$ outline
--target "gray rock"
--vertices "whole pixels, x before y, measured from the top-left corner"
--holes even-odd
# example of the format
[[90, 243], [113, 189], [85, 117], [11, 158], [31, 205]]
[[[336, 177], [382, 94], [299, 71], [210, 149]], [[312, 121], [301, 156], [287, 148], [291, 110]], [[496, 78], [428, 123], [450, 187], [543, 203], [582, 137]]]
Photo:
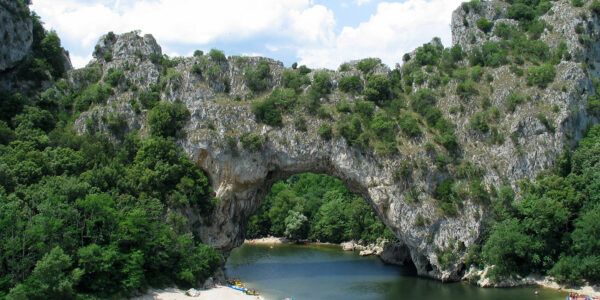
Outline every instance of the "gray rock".
[[26, 56], [30, 52], [33, 39], [32, 26], [32, 22], [29, 16], [29, 10], [27, 6], [19, 4], [19, 1], [13, 0], [0, 0], [0, 71], [3, 71], [14, 66]]

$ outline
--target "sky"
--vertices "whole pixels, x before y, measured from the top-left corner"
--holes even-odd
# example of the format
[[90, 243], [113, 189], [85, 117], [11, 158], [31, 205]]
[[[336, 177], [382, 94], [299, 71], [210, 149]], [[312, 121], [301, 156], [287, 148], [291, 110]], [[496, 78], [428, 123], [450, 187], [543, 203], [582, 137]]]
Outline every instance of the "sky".
[[450, 23], [452, 11], [458, 7], [463, 0], [241, 0], [33, 0], [32, 8], [42, 19], [47, 29], [57, 31], [76, 68], [85, 66], [90, 60], [95, 45], [100, 36], [110, 31], [117, 33], [141, 30], [142, 34], [151, 33], [161, 46], [164, 53], [170, 56], [189, 56], [197, 49], [207, 51], [213, 48], [221, 49], [228, 55], [264, 56], [279, 60], [288, 66], [295, 62], [314, 68], [336, 69], [342, 62], [369, 57], [377, 57], [391, 67], [400, 62], [403, 54], [439, 36], [445, 45], [451, 45]]

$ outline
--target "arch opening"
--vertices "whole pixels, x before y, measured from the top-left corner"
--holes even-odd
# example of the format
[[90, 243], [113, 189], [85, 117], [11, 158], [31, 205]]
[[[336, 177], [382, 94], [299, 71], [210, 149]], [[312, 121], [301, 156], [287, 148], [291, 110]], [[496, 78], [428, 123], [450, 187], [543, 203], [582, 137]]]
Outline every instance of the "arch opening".
[[381, 258], [385, 263], [403, 266], [407, 273], [413, 275], [417, 273], [408, 248], [400, 242], [384, 222], [381, 213], [369, 198], [367, 191], [362, 189], [359, 185], [327, 173], [299, 172], [291, 173], [285, 172], [269, 172], [263, 185], [257, 188], [254, 205], [240, 223], [240, 241], [237, 246], [247, 239], [263, 239], [267, 237], [285, 238], [289, 243], [329, 243], [338, 244], [346, 242], [346, 248], [352, 248], [359, 251], [364, 250], [362, 254], [371, 253]]

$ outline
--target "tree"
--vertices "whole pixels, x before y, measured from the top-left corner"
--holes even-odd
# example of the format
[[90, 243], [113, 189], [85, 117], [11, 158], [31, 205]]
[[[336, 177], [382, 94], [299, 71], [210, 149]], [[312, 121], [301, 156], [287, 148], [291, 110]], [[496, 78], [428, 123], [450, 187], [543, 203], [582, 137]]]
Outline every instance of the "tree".
[[392, 95], [390, 82], [387, 76], [381, 75], [371, 75], [368, 79], [363, 93], [366, 99], [375, 103], [380, 106], [381, 106], [387, 103], [387, 101], [391, 99]]
[[285, 225], [285, 230], [284, 235], [288, 238], [296, 240], [306, 236], [307, 228], [307, 222], [308, 218], [298, 211], [290, 210], [287, 217], [284, 219]]
[[250, 67], [245, 70], [244, 78], [249, 89], [255, 92], [260, 92], [264, 91], [268, 88], [269, 82], [271, 76], [270, 71], [270, 67], [267, 61], [261, 59], [255, 67]]
[[190, 114], [186, 106], [180, 102], [159, 102], [148, 114], [148, 124], [152, 135], [164, 137], [177, 137], [187, 122], [190, 116]]
[[60, 247], [55, 247], [37, 263], [30, 276], [22, 283], [13, 288], [8, 295], [8, 299], [65, 299], [75, 297], [74, 288], [81, 276], [81, 270], [77, 269], [71, 270], [72, 260]]

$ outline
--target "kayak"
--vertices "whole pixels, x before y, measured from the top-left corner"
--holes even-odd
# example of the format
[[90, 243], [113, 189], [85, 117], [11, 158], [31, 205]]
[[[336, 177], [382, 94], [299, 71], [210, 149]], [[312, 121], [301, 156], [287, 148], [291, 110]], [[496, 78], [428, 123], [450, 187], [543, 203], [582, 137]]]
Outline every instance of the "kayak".
[[232, 288], [232, 289], [244, 292], [248, 291], [247, 290], [247, 288], [237, 286], [233, 285], [229, 285], [228, 287]]

